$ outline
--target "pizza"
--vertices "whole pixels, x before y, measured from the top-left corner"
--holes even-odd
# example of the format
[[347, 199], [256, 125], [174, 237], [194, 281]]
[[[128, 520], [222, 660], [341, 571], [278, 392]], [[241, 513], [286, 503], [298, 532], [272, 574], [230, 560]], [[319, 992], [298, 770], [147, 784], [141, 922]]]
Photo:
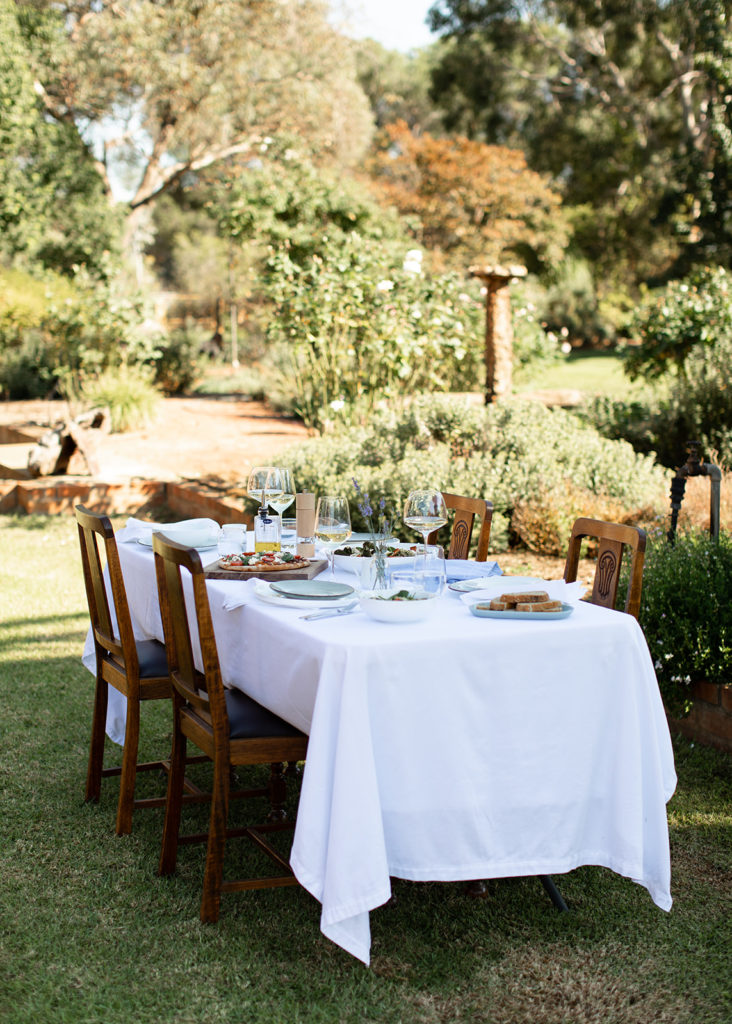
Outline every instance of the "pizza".
[[243, 552], [239, 554], [224, 555], [219, 558], [219, 568], [226, 570], [240, 572], [248, 572], [277, 571], [299, 569], [309, 566], [309, 560], [290, 553], [272, 552]]

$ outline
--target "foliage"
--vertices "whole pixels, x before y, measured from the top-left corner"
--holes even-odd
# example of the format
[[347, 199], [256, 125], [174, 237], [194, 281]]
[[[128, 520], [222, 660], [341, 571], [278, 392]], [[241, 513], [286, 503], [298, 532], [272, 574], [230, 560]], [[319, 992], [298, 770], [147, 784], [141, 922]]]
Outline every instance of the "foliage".
[[[317, 902], [301, 887], [225, 895], [218, 925], [202, 928], [199, 918], [202, 859], [201, 845], [181, 846], [177, 873], [169, 879], [156, 878], [163, 810], [139, 810], [132, 835], [122, 840], [113, 833], [118, 782], [105, 779], [99, 805], [83, 802], [94, 681], [79, 659], [89, 621], [74, 522], [69, 516], [0, 516], [0, 563], [8, 583], [0, 589], [0, 699], [3, 709], [3, 784], [0, 923], [4, 968], [0, 975], [0, 1003], [12, 1024], [82, 1021], [89, 1024], [146, 1024], [190, 1020], [235, 1024], [297, 1024], [426, 1023], [435, 1019], [435, 1006], [446, 1020], [535, 1021], [538, 1005], [551, 1009], [551, 1024], [563, 1018], [633, 1024], [727, 1024], [731, 1015], [728, 976], [731, 777], [727, 754], [678, 740], [674, 752], [679, 783], [668, 808], [676, 906], [670, 915], [657, 910], [644, 890], [605, 868], [585, 867], [562, 876], [561, 890], [574, 912], [559, 918], [535, 878], [490, 881], [490, 899], [466, 900], [463, 883], [423, 884], [394, 880], [395, 901], [372, 913], [373, 959], [369, 970], [322, 938]], [[169, 752], [170, 705], [152, 700], [141, 708], [140, 760], [152, 761]], [[226, 848], [231, 877], [262, 865], [248, 844], [232, 841]], [[256, 821], [263, 805], [232, 801], [233, 825]], [[165, 783], [152, 771], [138, 776], [139, 796], [161, 796]], [[267, 766], [241, 770], [240, 787], [266, 785]], [[187, 806], [196, 831], [207, 829], [208, 805]], [[191, 765], [191, 778], [208, 790], [210, 766]], [[120, 763], [108, 740], [104, 764]]]
[[535, 265], [548, 255], [555, 258], [566, 242], [560, 211], [560, 198], [545, 179], [527, 167], [524, 155], [519, 151], [472, 141], [464, 137], [436, 138], [426, 132], [414, 134], [403, 121], [386, 127], [383, 144], [371, 170], [377, 185], [387, 201], [395, 205], [402, 214], [415, 217], [420, 226], [418, 238], [421, 244], [462, 262], [495, 263], [508, 257], [530, 259]]
[[[650, 459], [636, 455], [628, 443], [608, 441], [567, 413], [520, 401], [483, 407], [445, 396], [433, 396], [377, 409], [367, 426], [347, 428], [291, 449], [287, 454], [299, 488], [319, 493], [350, 493], [352, 477], [356, 475], [363, 490], [383, 496], [389, 507], [399, 508], [417, 481], [450, 492], [486, 498], [495, 505], [491, 542], [493, 550], [502, 550], [508, 544], [510, 519], [517, 505], [530, 503], [535, 496], [572, 489], [581, 501], [587, 491], [604, 501], [621, 503], [628, 513], [662, 502], [667, 488], [667, 477]], [[355, 504], [351, 511], [354, 529], [365, 529]], [[399, 535], [406, 539], [405, 527], [395, 524]]]
[[730, 275], [720, 266], [700, 268], [684, 279], [671, 282], [638, 313], [635, 326], [640, 338], [640, 345], [627, 348], [626, 366], [632, 380], [640, 375], [653, 379], [675, 368], [688, 381], [692, 376], [688, 368], [688, 359], [692, 351], [702, 348], [711, 349], [732, 340], [732, 287]]
[[514, 384], [521, 384], [535, 379], [550, 368], [563, 363], [565, 357], [561, 347], [560, 335], [545, 330], [543, 322], [540, 322], [538, 309], [532, 298], [532, 291], [520, 280], [511, 285], [511, 298], [513, 329], [513, 376]]
[[82, 384], [78, 398], [88, 407], [104, 407], [109, 408], [112, 432], [122, 432], [141, 429], [152, 422], [160, 395], [153, 383], [151, 371], [139, 366], [123, 365], [116, 368], [105, 370], [97, 376], [87, 378]]
[[17, 368], [27, 362], [28, 353], [34, 353], [44, 378], [44, 395], [61, 381], [78, 381], [124, 363], [131, 364], [152, 363], [158, 354], [156, 346], [158, 338], [144, 329], [142, 302], [138, 299], [129, 297], [115, 285], [97, 281], [80, 272], [72, 285], [59, 283], [58, 277], [40, 280], [23, 273], [0, 271], [0, 282], [7, 280], [11, 286], [0, 296], [0, 380], [4, 379], [5, 369]]
[[293, 262], [303, 264], [316, 255], [324, 255], [345, 242], [351, 234], [387, 243], [401, 241], [405, 247], [407, 242], [403, 227], [396, 216], [378, 205], [369, 190], [357, 180], [345, 178], [332, 169], [324, 169], [305, 159], [292, 156], [285, 160], [260, 159], [258, 166], [232, 172], [219, 178], [211, 188], [206, 207], [214, 219], [222, 237], [234, 244], [252, 243], [262, 252], [284, 249]]
[[370, 103], [373, 119], [378, 130], [401, 120], [407, 123], [410, 129], [429, 130], [434, 126], [439, 126], [440, 116], [429, 96], [430, 84], [430, 72], [435, 60], [434, 49], [427, 47], [413, 54], [405, 54], [395, 50], [388, 50], [373, 39], [366, 39], [355, 42], [354, 57], [358, 80]]
[[253, 3], [248, 0], [182, 0], [170, 5], [148, 0], [121, 5], [84, 0], [40, 4], [47, 19], [55, 18], [54, 37], [31, 35], [35, 68], [48, 114], [57, 119], [100, 128], [110, 159], [132, 179], [132, 209], [141, 207], [189, 176], [227, 160], [253, 161], [274, 137], [294, 137], [297, 147], [343, 164], [356, 160], [368, 143], [371, 127], [367, 101], [356, 82], [349, 43], [329, 26], [323, 6], [312, 0], [298, 0], [285, 4], [269, 0]]
[[476, 385], [482, 353], [483, 306], [473, 286], [456, 274], [433, 275], [406, 271], [400, 264], [405, 254], [353, 234], [340, 245], [328, 246], [304, 265], [296, 264], [285, 251], [275, 252], [269, 262], [270, 294], [276, 306], [269, 328], [270, 339], [278, 344], [284, 390], [294, 395], [294, 410], [309, 425], [322, 425], [335, 414], [370, 409], [380, 397], [411, 394], [428, 390], [472, 390]]
[[655, 510], [634, 508], [630, 512], [621, 499], [603, 494], [598, 494], [568, 479], [561, 488], [541, 487], [527, 499], [518, 498], [510, 520], [511, 535], [529, 550], [545, 555], [566, 556], [568, 541], [572, 527], [579, 515], [612, 522], [634, 523], [646, 518], [654, 519]]
[[70, 276], [81, 264], [97, 275], [105, 276], [109, 270], [109, 253], [115, 249], [120, 220], [107, 203], [100, 178], [91, 156], [75, 128], [64, 121], [54, 122], [45, 117], [35, 92], [29, 53], [20, 31], [25, 19], [23, 5], [0, 0], [0, 37], [3, 43], [0, 53], [0, 253], [5, 259], [57, 270]]
[[434, 72], [432, 99], [444, 109], [448, 129], [523, 149], [531, 167], [564, 182], [564, 204], [581, 214], [575, 225], [575, 242], [607, 281], [620, 281], [625, 274], [644, 281], [664, 272], [678, 259], [730, 260], [730, 169], [732, 162], [730, 123], [730, 0], [639, 0], [631, 4], [602, 0], [589, 4], [582, 0], [438, 0], [431, 9], [431, 24], [448, 42]]
[[645, 559], [642, 601], [639, 619], [647, 640], [661, 689], [668, 708], [674, 715], [690, 710], [690, 682], [702, 679], [715, 683], [729, 683], [732, 673], [732, 537], [723, 533], [715, 544], [707, 534], [696, 533], [678, 534], [674, 544], [670, 546], [661, 530], [650, 537]]
[[166, 395], [176, 395], [190, 390], [201, 375], [201, 348], [207, 337], [207, 332], [194, 325], [189, 325], [172, 331], [160, 342], [159, 353], [154, 362], [154, 382]]

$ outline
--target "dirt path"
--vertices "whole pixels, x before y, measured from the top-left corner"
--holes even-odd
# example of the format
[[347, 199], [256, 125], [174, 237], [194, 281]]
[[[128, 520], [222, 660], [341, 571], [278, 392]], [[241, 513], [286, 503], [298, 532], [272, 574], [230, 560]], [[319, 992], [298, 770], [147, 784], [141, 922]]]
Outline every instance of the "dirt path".
[[[204, 479], [236, 483], [245, 481], [250, 467], [269, 460], [284, 448], [309, 436], [307, 429], [299, 421], [274, 415], [263, 403], [229, 398], [187, 397], [161, 400], [155, 420], [146, 429], [122, 434], [93, 433], [101, 478], [110, 481], [134, 477], [162, 480], [186, 479]], [[64, 402], [0, 402], [0, 423], [20, 429], [26, 428], [37, 435], [39, 428], [61, 421], [69, 410]]]

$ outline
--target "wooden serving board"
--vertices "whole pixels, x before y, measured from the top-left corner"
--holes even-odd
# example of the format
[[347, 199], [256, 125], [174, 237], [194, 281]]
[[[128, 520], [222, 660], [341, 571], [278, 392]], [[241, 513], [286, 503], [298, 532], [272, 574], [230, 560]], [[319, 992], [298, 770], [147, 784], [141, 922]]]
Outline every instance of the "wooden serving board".
[[233, 569], [222, 569], [218, 561], [204, 570], [204, 576], [211, 579], [232, 580], [246, 580], [254, 578], [274, 582], [280, 580], [305, 579], [306, 580], [313, 579], [327, 567], [328, 563], [326, 559], [319, 559], [310, 562], [308, 566], [297, 569], [284, 569], [272, 571], [262, 570], [249, 572]]

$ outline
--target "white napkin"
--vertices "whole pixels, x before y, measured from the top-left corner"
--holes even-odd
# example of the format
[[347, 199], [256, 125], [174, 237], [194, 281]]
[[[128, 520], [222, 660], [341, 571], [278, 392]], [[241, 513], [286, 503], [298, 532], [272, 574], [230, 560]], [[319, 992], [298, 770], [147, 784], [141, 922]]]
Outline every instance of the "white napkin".
[[[247, 578], [245, 577], [240, 580], [227, 581], [226, 586], [231, 589], [223, 601], [222, 606], [224, 610], [232, 610], [250, 603], [256, 599], [256, 595], [257, 585], [262, 582], [255, 578]], [[235, 588], [231, 586], [235, 582]]]
[[467, 604], [471, 604], [477, 601], [489, 600], [497, 597], [501, 594], [529, 589], [540, 589], [546, 591], [550, 600], [559, 600], [565, 603], [574, 605], [581, 599], [586, 589], [586, 585], [578, 581], [568, 583], [563, 580], [553, 580], [549, 581], [531, 578], [505, 577], [501, 579], [487, 581], [484, 588], [460, 595], [460, 599]]
[[209, 547], [217, 544], [220, 528], [216, 521], [206, 518], [192, 519], [175, 523], [153, 523], [130, 517], [127, 521], [125, 528], [117, 533], [117, 540], [126, 543], [135, 542], [141, 539], [150, 539], [154, 532], [163, 532], [172, 539], [188, 547]]
[[449, 583], [469, 579], [502, 575], [502, 571], [496, 561], [478, 562], [465, 559], [446, 559], [446, 573]]

